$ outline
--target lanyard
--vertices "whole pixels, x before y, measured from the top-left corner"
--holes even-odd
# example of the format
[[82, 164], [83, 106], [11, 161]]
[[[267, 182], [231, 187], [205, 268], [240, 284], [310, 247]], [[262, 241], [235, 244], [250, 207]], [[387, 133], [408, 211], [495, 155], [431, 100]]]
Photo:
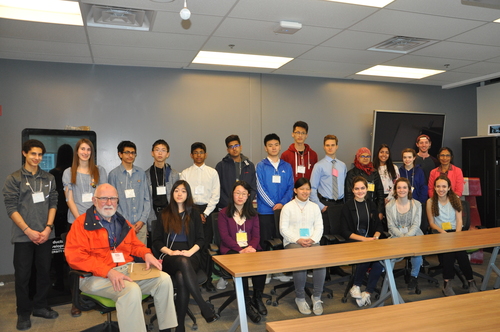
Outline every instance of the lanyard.
[[[163, 186], [166, 186], [166, 175], [165, 177], [166, 173], [166, 166], [165, 164], [162, 170], [163, 170]], [[156, 166], [154, 166], [154, 170], [157, 186], [158, 188], [159, 186], [158, 176], [157, 173]]]
[[[25, 174], [26, 183], [30, 188], [33, 194], [34, 192], [35, 194], [36, 186], [36, 177], [34, 181], [35, 191], [33, 188], [30, 183], [28, 179]], [[42, 192], [42, 180], [40, 177], [40, 188], [39, 192]], [[49, 191], [50, 193], [50, 188]]]

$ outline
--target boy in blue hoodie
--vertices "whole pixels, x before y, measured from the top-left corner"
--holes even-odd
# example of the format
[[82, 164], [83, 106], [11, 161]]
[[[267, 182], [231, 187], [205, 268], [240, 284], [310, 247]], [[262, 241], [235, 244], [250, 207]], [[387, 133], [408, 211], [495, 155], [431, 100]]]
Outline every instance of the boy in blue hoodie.
[[294, 181], [292, 166], [279, 158], [281, 146], [279, 136], [273, 133], [265, 136], [264, 141], [264, 148], [268, 156], [258, 163], [256, 168], [257, 178], [257, 210], [259, 214], [260, 226], [260, 241], [261, 247], [265, 250], [269, 249], [265, 241], [277, 237], [274, 219], [274, 211], [280, 209], [293, 198]]

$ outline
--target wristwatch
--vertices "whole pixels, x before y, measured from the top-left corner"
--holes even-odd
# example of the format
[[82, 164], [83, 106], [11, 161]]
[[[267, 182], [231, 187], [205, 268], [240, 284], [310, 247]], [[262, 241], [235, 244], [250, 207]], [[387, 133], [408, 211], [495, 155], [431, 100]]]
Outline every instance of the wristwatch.
[[52, 231], [54, 227], [54, 225], [53, 224], [46, 224], [46, 227], [49, 227]]

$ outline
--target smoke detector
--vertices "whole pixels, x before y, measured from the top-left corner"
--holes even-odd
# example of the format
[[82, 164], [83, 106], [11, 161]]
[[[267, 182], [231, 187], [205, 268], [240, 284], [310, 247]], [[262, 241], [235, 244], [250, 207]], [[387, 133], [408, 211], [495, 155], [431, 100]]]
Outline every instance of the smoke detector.
[[293, 34], [300, 30], [302, 28], [302, 24], [297, 22], [285, 21], [280, 21], [279, 26], [274, 29], [275, 34], [276, 33], [285, 34]]

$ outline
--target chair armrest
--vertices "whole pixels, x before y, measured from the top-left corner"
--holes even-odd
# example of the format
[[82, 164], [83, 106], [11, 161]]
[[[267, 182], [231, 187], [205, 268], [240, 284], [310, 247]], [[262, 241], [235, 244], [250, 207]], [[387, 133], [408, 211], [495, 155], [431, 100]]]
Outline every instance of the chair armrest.
[[209, 251], [214, 252], [219, 252], [219, 246], [213, 243], [210, 243], [209, 250]]
[[90, 272], [83, 271], [77, 270], [73, 270], [71, 269], [69, 273], [70, 275], [70, 279], [72, 298], [72, 302], [76, 307], [82, 311], [88, 311], [93, 309], [97, 306], [96, 303], [90, 300], [86, 300], [82, 298], [80, 289], [79, 288], [79, 281], [81, 277], [90, 277], [94, 275]]
[[329, 243], [327, 244], [338, 243], [344, 243], [345, 241], [345, 240], [341, 235], [335, 234], [323, 234], [323, 238]]
[[275, 239], [267, 240], [265, 241], [274, 249], [278, 249], [283, 247], [283, 243], [281, 239], [277, 238], [273, 238]]

